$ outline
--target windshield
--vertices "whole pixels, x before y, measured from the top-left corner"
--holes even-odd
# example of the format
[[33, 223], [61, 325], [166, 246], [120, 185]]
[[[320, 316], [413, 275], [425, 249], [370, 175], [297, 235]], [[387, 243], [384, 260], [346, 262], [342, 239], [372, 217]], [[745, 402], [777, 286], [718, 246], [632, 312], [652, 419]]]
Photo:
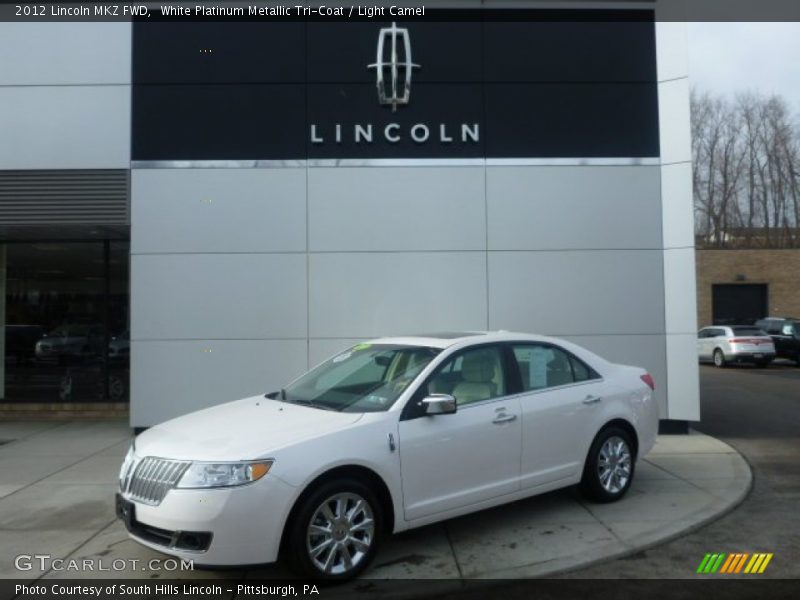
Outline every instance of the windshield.
[[288, 386], [276, 397], [292, 403], [307, 404], [319, 408], [347, 412], [376, 412], [388, 410], [413, 380], [441, 350], [435, 348], [378, 344], [359, 344], [326, 361]]
[[754, 327], [733, 327], [732, 329], [734, 335], [749, 336], [767, 336], [761, 329]]

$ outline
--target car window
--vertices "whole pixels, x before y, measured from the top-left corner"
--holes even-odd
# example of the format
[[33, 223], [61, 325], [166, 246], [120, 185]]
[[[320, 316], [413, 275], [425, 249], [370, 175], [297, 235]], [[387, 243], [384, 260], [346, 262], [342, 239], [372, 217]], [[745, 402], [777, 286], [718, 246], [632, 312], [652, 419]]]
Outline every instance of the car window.
[[763, 336], [764, 332], [757, 327], [733, 327], [732, 330], [734, 335], [739, 336]]
[[505, 395], [506, 391], [505, 377], [501, 351], [496, 345], [468, 350], [447, 361], [427, 383], [427, 394], [433, 394], [438, 393], [449, 394], [455, 397], [459, 406], [482, 401]]
[[574, 379], [577, 382], [581, 382], [599, 378], [598, 374], [584, 363], [572, 355], [569, 355], [570, 363], [572, 367]]
[[698, 331], [698, 339], [704, 339], [709, 337], [709, 330], [705, 329]]
[[513, 347], [513, 353], [519, 370], [523, 391], [530, 391], [559, 386], [595, 378], [596, 374], [585, 365], [560, 348], [543, 344], [526, 344]]

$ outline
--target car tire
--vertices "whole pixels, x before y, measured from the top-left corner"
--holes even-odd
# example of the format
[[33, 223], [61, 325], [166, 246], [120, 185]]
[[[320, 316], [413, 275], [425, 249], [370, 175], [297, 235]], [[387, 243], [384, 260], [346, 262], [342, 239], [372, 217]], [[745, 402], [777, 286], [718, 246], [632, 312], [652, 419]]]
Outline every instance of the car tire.
[[724, 368], [727, 363], [724, 353], [721, 349], [718, 348], [714, 350], [713, 357], [713, 361], [715, 366], [719, 368]]
[[588, 498], [596, 502], [607, 503], [619, 500], [627, 493], [633, 479], [635, 470], [635, 456], [631, 437], [627, 431], [618, 427], [609, 427], [602, 430], [595, 438], [591, 446], [586, 460], [580, 485], [581, 492]]
[[771, 361], [756, 361], [754, 365], [758, 368], [765, 368], [769, 366]]
[[356, 479], [323, 482], [302, 500], [290, 526], [287, 542], [287, 556], [290, 567], [300, 575], [317, 580], [336, 582], [346, 581], [357, 576], [366, 569], [375, 556], [383, 531], [383, 512], [375, 494], [368, 486]]

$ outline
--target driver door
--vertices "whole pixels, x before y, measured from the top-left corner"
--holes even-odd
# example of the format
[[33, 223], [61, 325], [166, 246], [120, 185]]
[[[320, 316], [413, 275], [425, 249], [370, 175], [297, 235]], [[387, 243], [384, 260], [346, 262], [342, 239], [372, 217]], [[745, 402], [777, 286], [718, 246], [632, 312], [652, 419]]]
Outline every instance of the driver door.
[[[499, 344], [468, 348], [447, 359], [419, 388], [404, 411], [399, 424], [399, 438], [405, 518], [410, 521], [469, 506], [518, 491], [521, 459], [521, 423], [519, 397], [508, 397], [508, 385], [504, 349]], [[457, 411], [451, 414], [425, 415], [421, 400], [432, 393], [452, 394], [457, 400]]]

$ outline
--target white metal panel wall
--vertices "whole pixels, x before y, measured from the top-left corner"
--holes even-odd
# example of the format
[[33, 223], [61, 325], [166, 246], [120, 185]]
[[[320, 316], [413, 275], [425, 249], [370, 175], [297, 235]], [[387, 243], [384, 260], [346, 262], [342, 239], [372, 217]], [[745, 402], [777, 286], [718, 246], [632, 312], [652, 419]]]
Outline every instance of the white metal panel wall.
[[[686, 22], [657, 22], [656, 30], [662, 182], [661, 187], [664, 270], [666, 373], [666, 386], [669, 400], [665, 417], [670, 419], [699, 420], [699, 369], [696, 357], [696, 282], [694, 252], [694, 231], [691, 180], [691, 137]], [[680, 7], [673, 3], [672, 10]]]
[[486, 287], [486, 257], [484, 252], [420, 252], [380, 253], [336, 253], [314, 254], [310, 256], [309, 283], [309, 333], [312, 338], [374, 337], [389, 334], [409, 334], [436, 331], [485, 329], [487, 310]]
[[278, 388], [307, 368], [307, 338], [306, 169], [133, 169], [132, 174], [131, 326], [132, 426], [147, 426], [199, 408]]
[[132, 206], [134, 226], [132, 230], [131, 249], [132, 254], [286, 252], [306, 252], [306, 174], [304, 169], [133, 169], [132, 186], [136, 199]]
[[334, 251], [369, 251], [484, 250], [486, 246], [485, 234], [486, 222], [484, 187], [486, 170], [482, 167], [460, 167], [442, 168], [420, 167], [365, 167], [361, 168], [309, 168], [309, 239], [311, 252]]
[[589, 166], [585, 167], [553, 166], [545, 167], [520, 166], [516, 167], [488, 167], [487, 174], [488, 243], [490, 250], [634, 249], [661, 248], [661, 226], [659, 192], [659, 168], [636, 166]]
[[2, 61], [0, 72], [0, 128], [3, 138], [0, 148], [0, 169], [125, 169], [130, 168], [131, 23], [83, 23], [70, 21], [62, 23], [39, 22], [17, 23], [0, 23], [0, 54]]
[[0, 86], [115, 84], [131, 84], [131, 23], [66, 21], [62, 22], [0, 22], [0, 55], [3, 59], [0, 71]]
[[272, 391], [274, 384], [294, 378], [305, 370], [307, 347], [305, 340], [163, 340], [141, 341], [133, 340], [131, 351], [132, 395], [130, 419], [133, 426], [149, 426], [185, 413], [228, 401]]
[[0, 86], [0, 129], [4, 140], [0, 147], [0, 169], [107, 169], [130, 168], [130, 85], [109, 86], [84, 85], [80, 86]]
[[184, 339], [266, 339], [283, 338], [304, 339], [306, 335], [306, 287], [305, 256], [299, 254], [225, 253], [221, 254], [197, 254], [133, 255], [131, 262], [131, 279], [136, 287], [137, 295], [131, 311], [131, 324], [135, 339], [179, 340]]

